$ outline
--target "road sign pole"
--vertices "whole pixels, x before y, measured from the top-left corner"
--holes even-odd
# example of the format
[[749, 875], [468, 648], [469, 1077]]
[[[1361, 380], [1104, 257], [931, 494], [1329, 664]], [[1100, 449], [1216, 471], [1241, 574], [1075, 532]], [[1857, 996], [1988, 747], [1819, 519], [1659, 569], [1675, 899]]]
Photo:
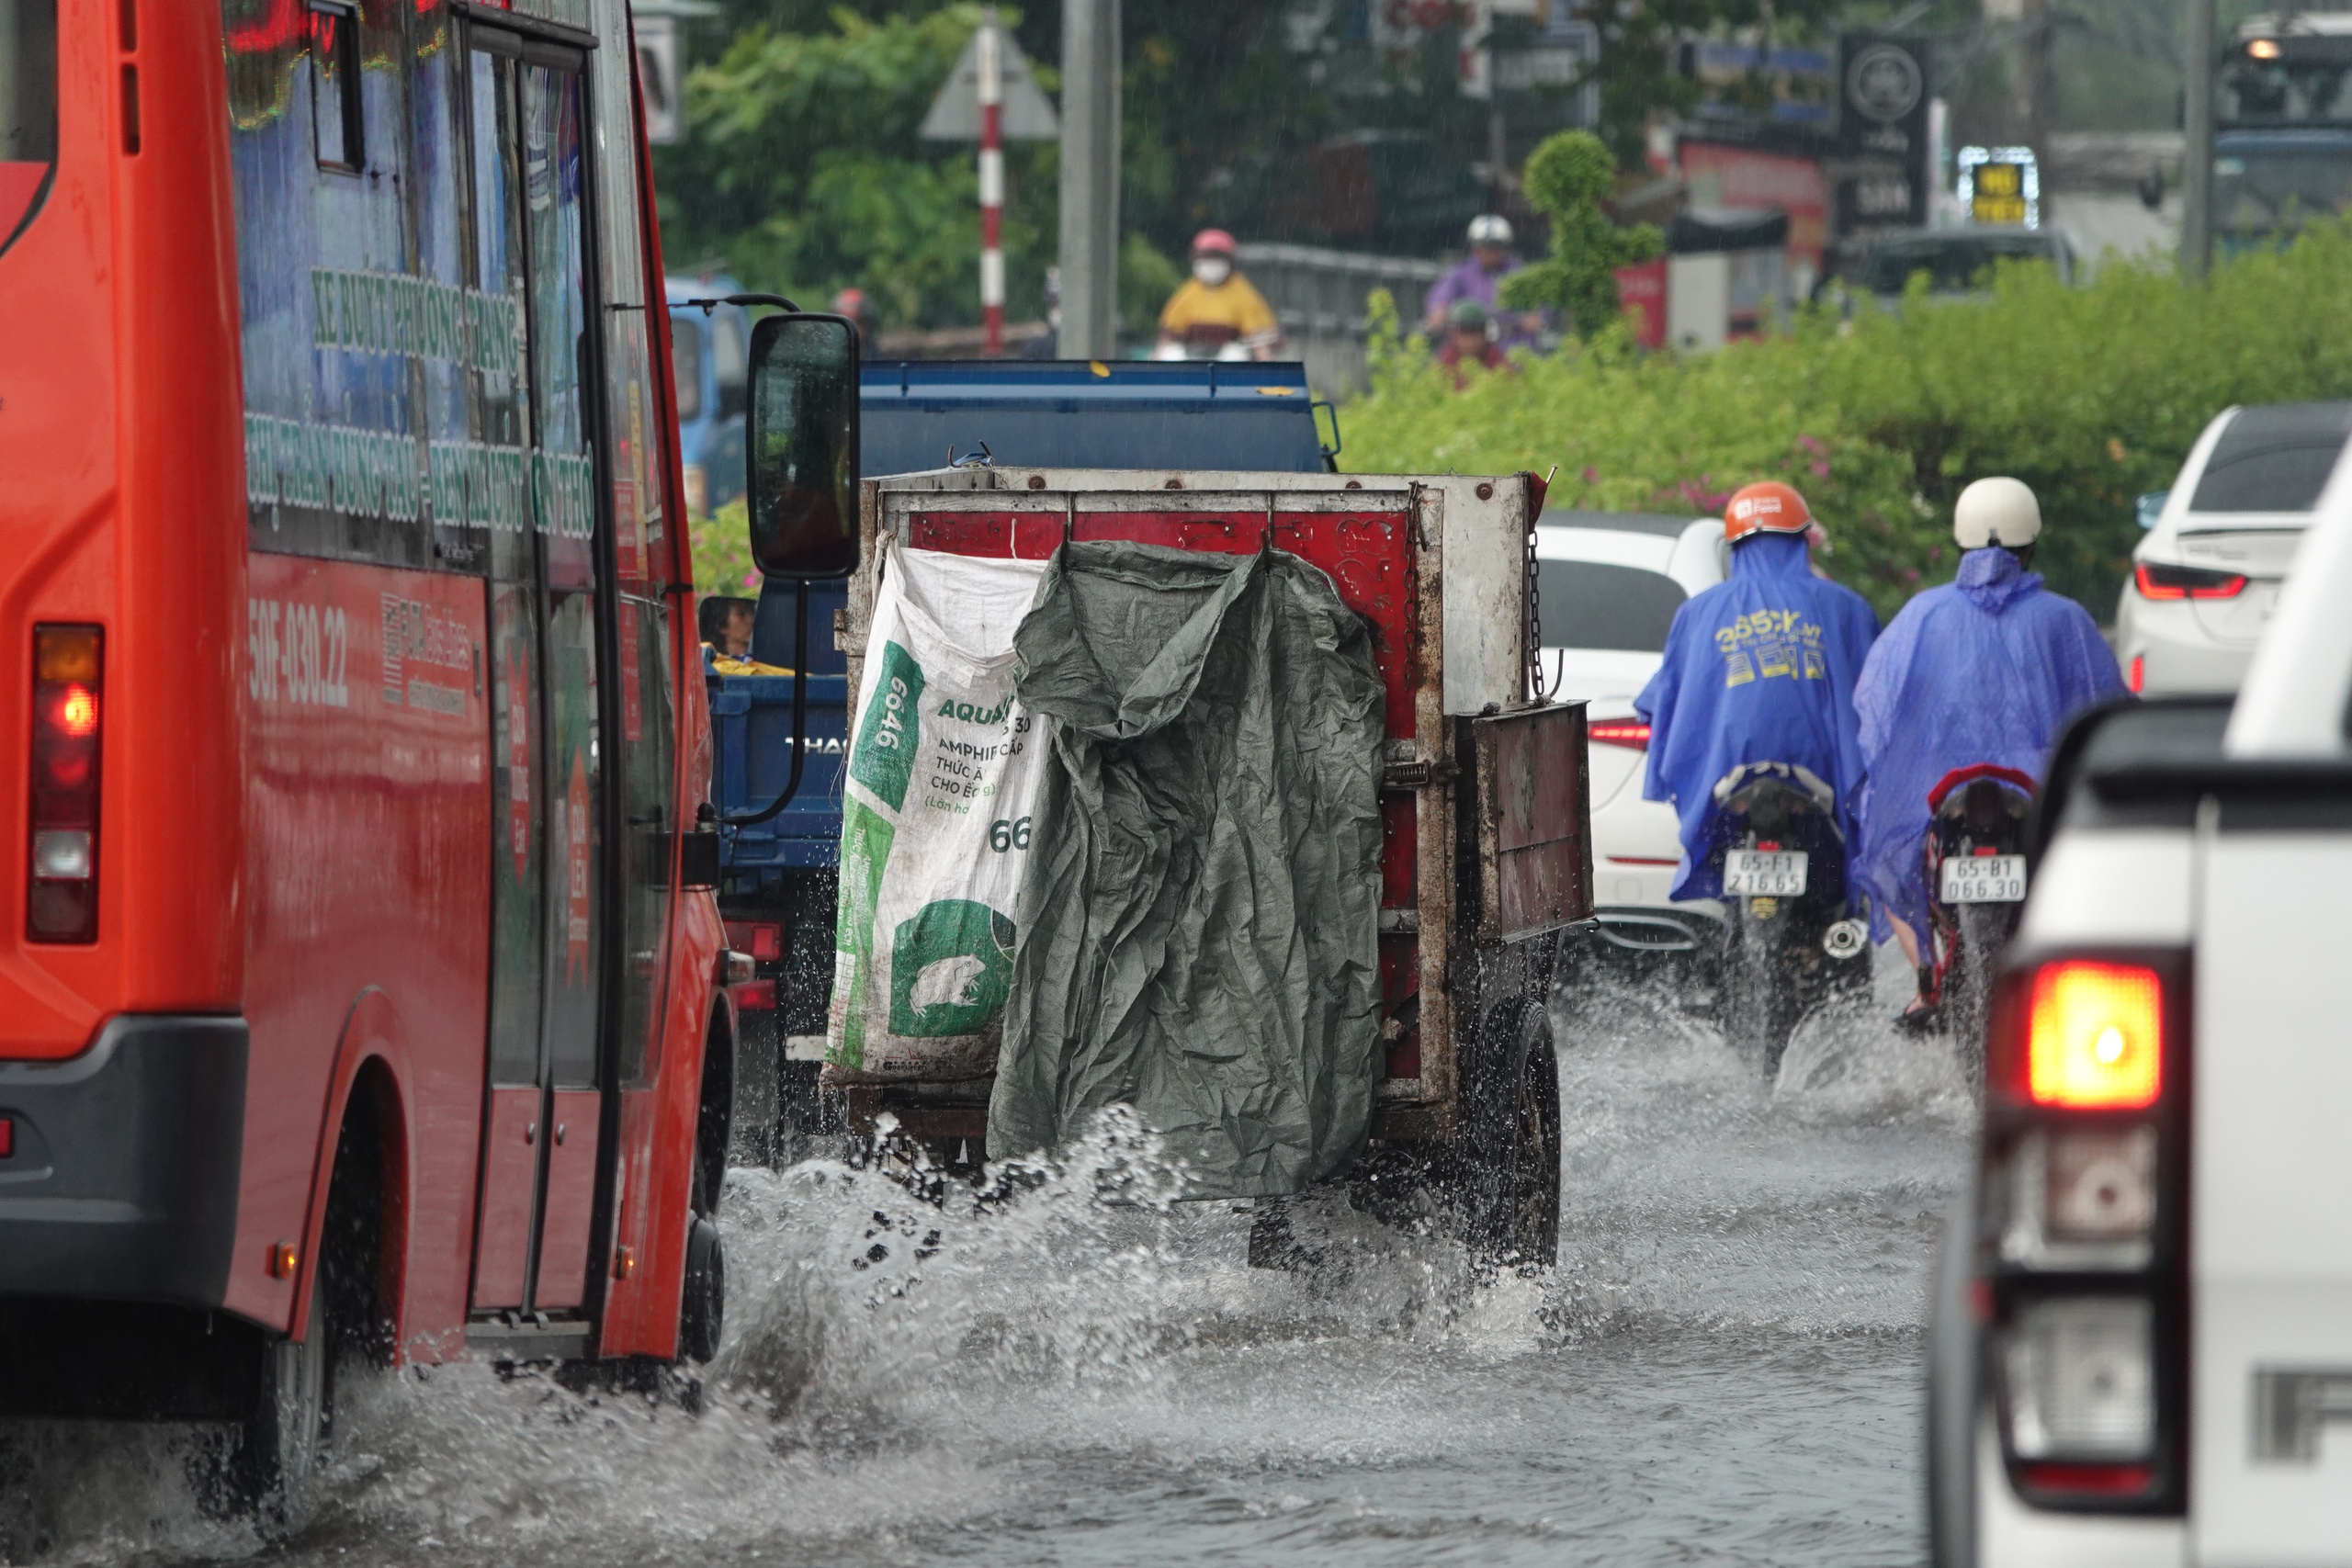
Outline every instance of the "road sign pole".
[[989, 7], [979, 33], [978, 88], [981, 124], [978, 172], [981, 229], [980, 293], [987, 357], [1001, 355], [1005, 289], [1001, 239], [1004, 175], [1001, 144], [1002, 81], [1000, 29], [994, 6]]

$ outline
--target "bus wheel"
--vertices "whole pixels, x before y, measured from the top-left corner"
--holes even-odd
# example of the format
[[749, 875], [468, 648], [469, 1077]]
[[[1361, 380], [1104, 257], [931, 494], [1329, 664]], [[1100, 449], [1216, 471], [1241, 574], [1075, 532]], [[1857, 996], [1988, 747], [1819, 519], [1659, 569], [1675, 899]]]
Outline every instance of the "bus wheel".
[[229, 1510], [254, 1518], [267, 1534], [298, 1529], [309, 1511], [309, 1482], [323, 1469], [333, 1433], [339, 1382], [359, 1366], [382, 1359], [386, 1345], [377, 1301], [382, 1204], [380, 1139], [376, 1108], [368, 1099], [355, 1093], [351, 1115], [339, 1140], [301, 1341], [271, 1338], [261, 1347], [251, 1404], [225, 1471]]
[[264, 1346], [252, 1412], [244, 1421], [229, 1471], [234, 1511], [252, 1517], [266, 1532], [299, 1528], [306, 1483], [321, 1466], [332, 1416], [335, 1378], [325, 1290], [322, 1283], [313, 1286], [303, 1340], [277, 1339]]
[[726, 1272], [723, 1242], [718, 1224], [708, 1216], [696, 1214], [692, 1223], [687, 1241], [679, 1338], [679, 1354], [697, 1363], [708, 1363], [718, 1352], [724, 1328]]

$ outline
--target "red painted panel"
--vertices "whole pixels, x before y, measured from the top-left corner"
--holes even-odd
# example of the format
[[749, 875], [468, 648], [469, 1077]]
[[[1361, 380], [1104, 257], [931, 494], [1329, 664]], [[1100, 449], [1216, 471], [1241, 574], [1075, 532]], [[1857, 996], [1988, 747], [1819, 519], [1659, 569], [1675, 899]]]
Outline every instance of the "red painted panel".
[[532, 1305], [545, 1311], [579, 1306], [585, 1301], [601, 1095], [595, 1089], [569, 1089], [553, 1093], [553, 1140], [548, 1150], [548, 1184], [541, 1235], [537, 1280]]
[[983, 558], [1046, 559], [1063, 540], [1064, 522], [1060, 514], [1033, 512], [918, 513], [910, 518], [909, 543], [914, 547]]
[[494, 1088], [489, 1090], [490, 1104], [481, 1168], [481, 1211], [478, 1228], [471, 1304], [478, 1311], [523, 1306], [538, 1161], [537, 1129], [542, 1093], [537, 1086]]
[[334, 1057], [363, 999], [407, 1105], [411, 1184], [401, 1337], [403, 1353], [432, 1358], [455, 1348], [466, 1315], [483, 1100], [490, 845], [489, 717], [481, 682], [486, 590], [480, 580], [343, 562], [256, 554], [250, 558], [238, 673], [246, 701], [246, 1010], [251, 1033], [241, 1207], [226, 1304], [262, 1322], [290, 1322], [293, 1287], [266, 1271], [269, 1246], [303, 1234], [334, 1133], [322, 1124]]

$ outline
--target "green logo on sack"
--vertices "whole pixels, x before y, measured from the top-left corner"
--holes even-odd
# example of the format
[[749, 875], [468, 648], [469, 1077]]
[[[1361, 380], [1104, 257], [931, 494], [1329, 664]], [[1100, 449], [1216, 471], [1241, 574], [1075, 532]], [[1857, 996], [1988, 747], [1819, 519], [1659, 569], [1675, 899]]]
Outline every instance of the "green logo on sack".
[[885, 642], [879, 680], [858, 730], [849, 774], [895, 811], [902, 810], [920, 733], [918, 706], [924, 686], [923, 672], [910, 652], [894, 642]]
[[1015, 928], [1012, 920], [987, 905], [973, 900], [951, 899], [931, 903], [896, 929], [891, 951], [891, 1032], [911, 1038], [945, 1038], [977, 1033], [996, 1019], [1007, 999], [1011, 984]]
[[835, 987], [837, 1006], [846, 997], [842, 1037], [828, 1059], [838, 1066], [854, 1069], [863, 1067], [866, 1017], [865, 997], [872, 964], [872, 932], [884, 874], [896, 834], [893, 825], [853, 798], [843, 801], [839, 880]]

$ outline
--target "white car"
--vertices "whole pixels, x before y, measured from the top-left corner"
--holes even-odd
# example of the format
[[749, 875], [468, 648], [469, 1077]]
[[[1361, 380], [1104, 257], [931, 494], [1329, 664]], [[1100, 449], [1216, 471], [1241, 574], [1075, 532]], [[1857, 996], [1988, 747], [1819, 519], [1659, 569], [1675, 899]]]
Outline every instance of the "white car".
[[2327, 483], [2272, 621], [2235, 695], [2180, 696], [2097, 710], [2071, 728], [2052, 759], [2030, 891], [1991, 1013], [1980, 1154], [1948, 1227], [1930, 1330], [1929, 1454], [1934, 1561], [1944, 1568], [2066, 1564], [2182, 1568], [2352, 1562], [2352, 1053], [2345, 1050], [2344, 956], [2352, 928], [2352, 744], [2345, 727], [2352, 672], [2352, 470]]
[[1724, 580], [1729, 560], [1720, 517], [1553, 510], [1540, 515], [1536, 534], [1538, 614], [1542, 628], [1541, 674], [1551, 695], [1587, 700], [1595, 899], [1601, 938], [1613, 946], [1643, 952], [1713, 952], [1719, 942], [1720, 906], [1712, 900], [1677, 905], [1667, 897], [1680, 852], [1673, 807], [1641, 795], [1649, 728], [1634, 713], [1633, 700], [1658, 668], [1673, 615], [1686, 599]]
[[2116, 647], [2130, 686], [2142, 694], [2234, 692], [2242, 681], [2302, 532], [2352, 430], [2352, 401], [2237, 406], [2216, 417], [2195, 443], [2172, 490], [2141, 498], [2142, 514], [2152, 529], [2134, 551], [2134, 572], [2121, 592], [2116, 616]]

